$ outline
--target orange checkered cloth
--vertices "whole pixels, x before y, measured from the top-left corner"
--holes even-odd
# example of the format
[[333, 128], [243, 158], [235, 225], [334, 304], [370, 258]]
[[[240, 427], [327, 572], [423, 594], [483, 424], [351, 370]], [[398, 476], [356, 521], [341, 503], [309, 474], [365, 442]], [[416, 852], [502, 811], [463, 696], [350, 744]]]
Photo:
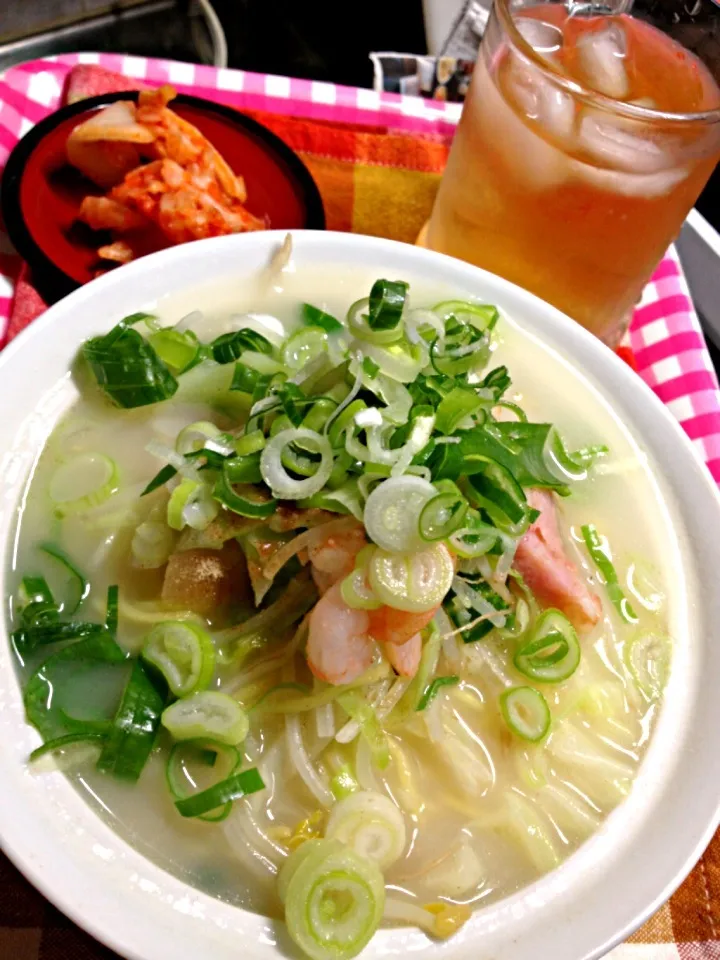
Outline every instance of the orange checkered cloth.
[[[328, 229], [357, 232], [413, 242], [428, 217], [447, 156], [448, 142], [444, 136], [411, 136], [372, 126], [352, 126], [253, 112], [253, 116], [276, 133], [301, 155], [317, 182], [325, 204]], [[627, 941], [610, 953], [608, 960], [720, 960], [720, 834], [717, 835], [689, 877], [671, 899]], [[0, 853], [0, 960], [117, 960], [117, 956], [75, 926], [37, 893]], [[70, 73], [66, 98], [72, 101], [102, 92], [137, 88], [137, 82], [98, 68], [78, 67]], [[20, 329], [45, 307], [30, 286], [18, 290], [11, 326]], [[632, 363], [631, 353], [624, 357]]]

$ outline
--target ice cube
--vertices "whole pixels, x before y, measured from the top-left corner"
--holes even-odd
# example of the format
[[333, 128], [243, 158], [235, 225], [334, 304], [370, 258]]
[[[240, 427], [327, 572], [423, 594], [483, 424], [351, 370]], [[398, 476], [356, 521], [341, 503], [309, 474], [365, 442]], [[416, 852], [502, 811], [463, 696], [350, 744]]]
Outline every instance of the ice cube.
[[508, 91], [510, 96], [529, 119], [541, 125], [553, 140], [564, 140], [571, 134], [576, 110], [571, 96], [565, 92], [541, 69], [519, 55], [514, 55], [508, 75]]
[[535, 52], [549, 59], [561, 49], [563, 40], [562, 31], [556, 26], [533, 17], [517, 17], [515, 25], [522, 36], [528, 42]]
[[626, 37], [623, 28], [616, 22], [599, 30], [591, 30], [581, 35], [576, 43], [580, 64], [589, 85], [599, 92], [616, 99], [623, 99], [629, 95], [629, 82], [625, 65], [626, 47]]
[[632, 197], [651, 199], [666, 195], [688, 175], [687, 169], [677, 168], [644, 174], [623, 173], [607, 169], [601, 169], [574, 160], [571, 170], [577, 179], [590, 180], [596, 187], [609, 193]]
[[585, 115], [579, 124], [579, 145], [595, 160], [606, 166], [622, 171], [637, 173], [653, 173], [673, 166], [673, 157], [656, 142], [629, 129], [634, 121], [619, 118]]

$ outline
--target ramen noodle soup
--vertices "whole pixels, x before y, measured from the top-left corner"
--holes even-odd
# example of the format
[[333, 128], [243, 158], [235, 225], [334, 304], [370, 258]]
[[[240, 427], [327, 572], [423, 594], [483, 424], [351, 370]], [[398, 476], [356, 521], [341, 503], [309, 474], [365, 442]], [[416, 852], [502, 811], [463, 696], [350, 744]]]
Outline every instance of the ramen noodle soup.
[[358, 268], [357, 272], [285, 272], [247, 284], [185, 292], [105, 328], [81, 347], [75, 373], [80, 396], [49, 437], [23, 497], [13, 558], [12, 636], [28, 716], [44, 741], [28, 761], [35, 770], [64, 770], [98, 813], [143, 854], [189, 883], [227, 902], [283, 920], [301, 953], [317, 959], [354, 957], [383, 923], [415, 924], [436, 939], [453, 935], [479, 905], [502, 898], [556, 867], [593, 833], [629, 792], [648, 742], [670, 668], [675, 613], [664, 591], [673, 561], [665, 512], [644, 457], [613, 413], [578, 374], [492, 305], [420, 281], [385, 280]]

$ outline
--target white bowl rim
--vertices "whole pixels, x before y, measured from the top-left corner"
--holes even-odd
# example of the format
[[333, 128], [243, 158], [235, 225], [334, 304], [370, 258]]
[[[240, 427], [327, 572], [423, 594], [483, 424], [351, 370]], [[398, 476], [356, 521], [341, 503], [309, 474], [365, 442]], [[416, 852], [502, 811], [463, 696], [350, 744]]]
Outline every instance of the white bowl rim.
[[[692, 646], [696, 660], [687, 677], [698, 697], [684, 731], [686, 751], [670, 760], [674, 782], [640, 818], [636, 791], [620, 809], [636, 836], [612, 849], [597, 869], [591, 863], [616, 817], [556, 871], [496, 905], [480, 910], [457, 939], [433, 945], [411, 930], [382, 930], [364, 956], [386, 957], [405, 950], [443, 952], [446, 957], [477, 957], [477, 935], [496, 960], [525, 960], [536, 955], [538, 941], [555, 960], [593, 960], [627, 937], [669, 897], [696, 863], [720, 822], [720, 756], [708, 732], [719, 728], [720, 704], [712, 701], [712, 676], [720, 676], [720, 653], [713, 653], [713, 631], [720, 620], [720, 598], [713, 598], [710, 581], [705, 581], [702, 608], [695, 611]], [[5, 853], [43, 894], [79, 925], [130, 960], [163, 960], [170, 953], [179, 960], [190, 960], [213, 944], [217, 960], [233, 957], [240, 937], [244, 947], [254, 943], [253, 958], [277, 957], [277, 933], [271, 922], [198, 893], [149, 862], [117, 837], [82, 801], [75, 805], [62, 778], [46, 793], [71, 808], [67, 824], [34, 823], [28, 816], [39, 815], [37, 782], [18, 768], [18, 747], [25, 749], [28, 728], [19, 725], [17, 680], [5, 670], [0, 677], [0, 780], [5, 773], [12, 789], [0, 791], [0, 835]], [[416, 275], [421, 271], [512, 308], [511, 315], [586, 372], [592, 382], [612, 384], [618, 406], [666, 474], [665, 481], [678, 497], [686, 561], [690, 545], [695, 553], [696, 600], [706, 571], [716, 569], [720, 558], [720, 497], [710, 474], [698, 460], [691, 443], [667, 409], [620, 359], [560, 312], [508, 282], [455, 259], [388, 240], [350, 234], [292, 230], [298, 263], [354, 260]], [[35, 363], [54, 349], [52, 337], [42, 338], [49, 329], [96, 305], [98, 320], [77, 322], [85, 334], [100, 332], [123, 313], [123, 289], [164, 291], [165, 274], [206, 279], [227, 274], [232, 262], [264, 263], [286, 234], [270, 233], [225, 237], [162, 251], [90, 283], [49, 309], [0, 354], [0, 383], [22, 387], [18, 380], [32, 378]], [[654, 816], [654, 825], [672, 827], [672, 839], [653, 846], [647, 818]], [[5, 620], [0, 627], [0, 664], [6, 666], [9, 645]], [[15, 426], [33, 409], [21, 405], [4, 419]], [[103, 843], [111, 851], [106, 874], [97, 869]], [[584, 860], [570, 890], [565, 879], [579, 860]], [[604, 897], [601, 909], [593, 911], [587, 892]], [[0, 502], [0, 533], [10, 527]], [[127, 911], [128, 903], [138, 907], [137, 916]], [[22, 743], [8, 742], [8, 730]]]

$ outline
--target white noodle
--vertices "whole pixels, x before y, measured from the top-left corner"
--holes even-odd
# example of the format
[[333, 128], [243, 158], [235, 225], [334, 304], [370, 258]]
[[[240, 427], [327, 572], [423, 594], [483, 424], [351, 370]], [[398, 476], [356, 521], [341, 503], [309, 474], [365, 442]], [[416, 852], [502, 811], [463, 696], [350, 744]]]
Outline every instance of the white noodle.
[[366, 790], [372, 790], [380, 793], [384, 792], [381, 786], [378, 782], [373, 772], [372, 755], [366, 740], [362, 736], [358, 741], [356, 756], [356, 770], [359, 783]]
[[323, 807], [330, 808], [334, 802], [333, 795], [311, 763], [303, 742], [299, 718], [292, 715], [287, 715], [285, 729], [287, 749], [291, 761], [298, 774], [313, 795]]
[[335, 733], [335, 720], [333, 704], [329, 703], [316, 708], [315, 713], [317, 734], [320, 739], [329, 739], [333, 737]]

